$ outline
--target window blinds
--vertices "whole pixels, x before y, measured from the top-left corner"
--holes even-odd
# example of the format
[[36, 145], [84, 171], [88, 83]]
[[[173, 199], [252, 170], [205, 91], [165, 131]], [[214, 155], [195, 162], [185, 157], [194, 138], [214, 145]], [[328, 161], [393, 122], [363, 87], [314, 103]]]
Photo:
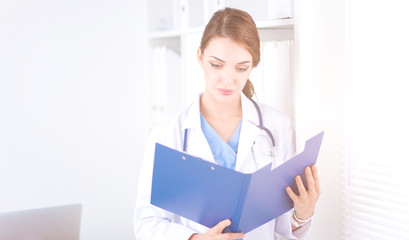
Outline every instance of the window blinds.
[[409, 79], [407, 59], [409, 55], [409, 38], [406, 33], [407, 26], [404, 26], [409, 20], [401, 1], [373, 1], [349, 0], [346, 7], [347, 19], [346, 29], [347, 73], [346, 119], [346, 143], [344, 203], [344, 216], [343, 239], [357, 240], [362, 239], [409, 239], [409, 134], [408, 127]]

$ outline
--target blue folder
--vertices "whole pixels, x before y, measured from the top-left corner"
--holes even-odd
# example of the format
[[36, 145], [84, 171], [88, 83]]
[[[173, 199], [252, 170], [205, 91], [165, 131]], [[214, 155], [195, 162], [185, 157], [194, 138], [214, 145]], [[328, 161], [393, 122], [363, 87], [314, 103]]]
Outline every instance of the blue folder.
[[323, 136], [322, 132], [306, 141], [304, 151], [285, 162], [271, 171], [271, 163], [251, 174], [247, 174], [236, 171], [167, 147], [156, 143], [152, 183], [151, 204], [211, 228], [224, 219], [229, 219], [233, 222], [224, 232], [239, 232], [246, 233], [272, 220], [293, 208], [293, 203], [284, 189], [289, 185], [296, 192], [295, 176], [300, 175], [306, 184], [304, 171], [306, 167], [316, 163]]

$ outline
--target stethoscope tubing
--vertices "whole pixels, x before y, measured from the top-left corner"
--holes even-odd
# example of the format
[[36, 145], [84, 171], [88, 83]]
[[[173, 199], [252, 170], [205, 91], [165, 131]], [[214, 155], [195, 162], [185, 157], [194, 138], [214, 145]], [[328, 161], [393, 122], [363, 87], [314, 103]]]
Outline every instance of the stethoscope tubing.
[[271, 131], [267, 128], [264, 125], [261, 111], [259, 106], [252, 98], [248, 98], [254, 105], [257, 111], [258, 116], [259, 120], [259, 125], [256, 127], [258, 127], [266, 132], [269, 136], [272, 142], [272, 145], [274, 149], [276, 146], [275, 139]]

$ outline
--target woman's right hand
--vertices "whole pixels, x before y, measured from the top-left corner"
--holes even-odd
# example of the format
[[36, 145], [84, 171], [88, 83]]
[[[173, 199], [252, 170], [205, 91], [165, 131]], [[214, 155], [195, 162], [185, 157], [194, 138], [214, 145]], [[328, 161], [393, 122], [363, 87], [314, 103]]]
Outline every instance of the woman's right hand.
[[245, 235], [242, 233], [222, 233], [222, 232], [225, 228], [231, 224], [231, 220], [227, 219], [220, 222], [215, 226], [214, 227], [209, 229], [206, 233], [202, 234], [194, 234], [188, 239], [191, 240], [229, 240], [240, 239], [244, 238]]

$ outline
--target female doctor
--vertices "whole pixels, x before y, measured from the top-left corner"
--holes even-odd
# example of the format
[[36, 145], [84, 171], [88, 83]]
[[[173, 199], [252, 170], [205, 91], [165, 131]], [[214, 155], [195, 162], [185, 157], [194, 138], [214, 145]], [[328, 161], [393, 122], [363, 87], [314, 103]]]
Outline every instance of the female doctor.
[[201, 225], [150, 204], [150, 196], [155, 142], [202, 158], [244, 173], [251, 173], [271, 162], [275, 167], [294, 155], [294, 143], [292, 127], [288, 117], [273, 109], [254, 102], [251, 98], [254, 92], [249, 76], [252, 70], [260, 62], [260, 42], [256, 26], [250, 15], [241, 10], [226, 8], [215, 13], [205, 28], [197, 55], [198, 62], [203, 69], [205, 80], [205, 89], [193, 104], [184, 111], [153, 130], [148, 140], [144, 159], [141, 170], [135, 214], [135, 231], [136, 239], [153, 240], [212, 240], [220, 239], [271, 240], [276, 239], [276, 233], [288, 239], [299, 239], [304, 237], [309, 230], [316, 203], [320, 194], [319, 180], [316, 166], [307, 167], [305, 171], [307, 182], [305, 188], [299, 175], [295, 178], [299, 194], [295, 194], [289, 186], [285, 190], [294, 203], [294, 209], [244, 235], [240, 233], [222, 233], [223, 229], [232, 224], [227, 218], [210, 229]]

